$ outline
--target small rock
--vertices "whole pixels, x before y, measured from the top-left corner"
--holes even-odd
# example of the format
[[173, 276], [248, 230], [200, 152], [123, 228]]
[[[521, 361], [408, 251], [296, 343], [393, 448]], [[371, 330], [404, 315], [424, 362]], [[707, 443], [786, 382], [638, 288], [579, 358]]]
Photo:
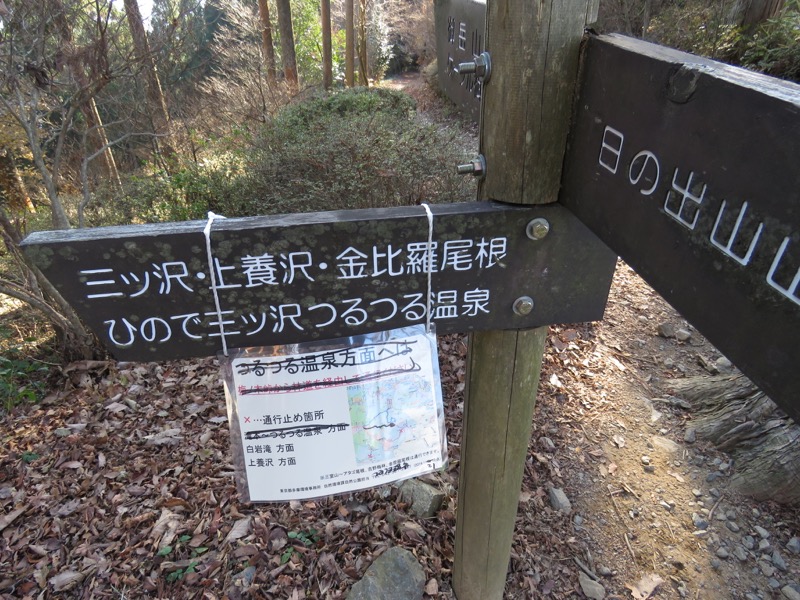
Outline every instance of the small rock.
[[696, 499], [702, 497], [703, 494], [701, 490], [696, 488], [692, 490], [692, 493]]
[[552, 453], [556, 451], [556, 447], [553, 441], [548, 437], [542, 437], [539, 439], [540, 445], [541, 443], [545, 452]]
[[771, 543], [767, 539], [763, 539], [758, 541], [758, 550], [761, 552], [767, 553], [771, 551], [772, 549]]
[[734, 533], [738, 533], [740, 530], [740, 526], [733, 521], [728, 521], [727, 520], [726, 525], [729, 530]]
[[248, 566], [243, 570], [235, 575], [232, 579], [240, 581], [242, 585], [241, 587], [245, 589], [249, 588], [253, 581], [255, 577], [257, 568], [254, 566]]
[[643, 468], [643, 470], [647, 473], [651, 474], [655, 472], [655, 466], [653, 465], [644, 465]]
[[737, 516], [736, 512], [732, 510], [728, 510], [726, 513], [727, 519], [731, 520], [732, 521], [736, 520]]
[[445, 497], [444, 493], [432, 486], [424, 482], [417, 479], [408, 479], [400, 485], [400, 491], [403, 499], [411, 502], [411, 511], [420, 518], [426, 519], [434, 516], [441, 506]]
[[422, 600], [426, 580], [424, 572], [418, 561], [411, 552], [399, 547], [392, 547], [386, 551], [374, 561], [366, 571], [361, 579], [353, 585], [347, 596], [348, 600], [374, 600], [380, 598], [402, 598], [412, 600]]
[[576, 514], [573, 518], [573, 522], [576, 528], [581, 528], [584, 522], [584, 518], [580, 515]]
[[777, 549], [776, 548], [773, 552], [771, 559], [774, 566], [778, 569], [785, 572], [787, 569], [787, 565], [785, 561]]
[[716, 556], [722, 559], [727, 559], [730, 555], [728, 551], [725, 547], [719, 547], [716, 552]]
[[651, 460], [649, 456], [645, 455], [644, 454], [641, 458], [641, 463], [644, 465], [649, 465], [651, 464]]
[[722, 473], [718, 471], [716, 471], [709, 473], [706, 477], [706, 482], [710, 483], [721, 477], [723, 477], [723, 473]]
[[746, 593], [745, 596], [745, 600], [762, 600], [762, 599], [758, 594], [750, 593]]
[[666, 358], [663, 360], [663, 364], [665, 368], [672, 369], [675, 365], [674, 361], [670, 358]]
[[696, 440], [696, 430], [693, 428], [688, 428], [685, 432], [684, 437], [684, 441], [687, 443], [694, 443]]
[[711, 567], [716, 570], [718, 570], [721, 568], [722, 564], [720, 560], [715, 558], [710, 561]]
[[767, 530], [757, 525], [752, 529], [763, 539], [767, 539], [770, 537], [770, 533]]
[[777, 589], [781, 587], [781, 585], [779, 581], [773, 577], [768, 579], [768, 584], [771, 589]]
[[800, 554], [800, 538], [796, 537], [792, 537], [786, 545], [787, 549], [794, 554]]
[[549, 488], [549, 497], [552, 508], [557, 511], [567, 514], [571, 512], [572, 509], [571, 504], [564, 491], [559, 488]]
[[759, 568], [764, 576], [769, 577], [773, 576], [775, 572], [775, 568], [770, 564], [765, 561], [760, 560], [758, 563]]
[[65, 427], [66, 428], [56, 428], [54, 432], [56, 436], [61, 437], [66, 437], [68, 436], [72, 433], [70, 429]]
[[584, 594], [588, 598], [592, 600], [603, 600], [606, 594], [605, 589], [602, 585], [592, 579], [582, 571], [579, 574], [579, 583]]
[[682, 451], [682, 447], [676, 442], [668, 438], [661, 436], [652, 436], [651, 441], [654, 447], [659, 448], [667, 452], [674, 454], [680, 454]]
[[733, 366], [731, 362], [725, 357], [720, 357], [715, 361], [715, 365], [720, 372], [725, 372], [731, 370]]
[[603, 565], [599, 565], [597, 568], [597, 573], [602, 576], [605, 577], [612, 577], [613, 575], [613, 571], [609, 568], [608, 567]]
[[734, 555], [739, 561], [744, 562], [746, 561], [748, 557], [747, 552], [743, 546], [738, 545], [734, 548], [733, 553]]
[[695, 528], [700, 530], [704, 530], [708, 529], [709, 524], [707, 520], [706, 520], [701, 516], [694, 512], [692, 516], [692, 521]]
[[674, 506], [667, 502], [663, 500], [659, 502], [660, 506], [669, 512], [673, 511]]
[[721, 496], [721, 492], [715, 487], [712, 487], [708, 490], [710, 495], [716, 497], [714, 498], [718, 498]]
[[681, 328], [674, 332], [675, 338], [680, 342], [686, 342], [690, 340], [692, 336], [692, 333], [686, 329]]
[[676, 334], [674, 326], [667, 322], [665, 322], [658, 325], [657, 328], [658, 335], [665, 338], [673, 338]]
[[782, 596], [788, 600], [800, 600], [800, 592], [798, 592], [788, 584], [781, 589]]
[[747, 535], [742, 538], [742, 545], [748, 550], [754, 550], [755, 546], [755, 541], [753, 537], [749, 535]]

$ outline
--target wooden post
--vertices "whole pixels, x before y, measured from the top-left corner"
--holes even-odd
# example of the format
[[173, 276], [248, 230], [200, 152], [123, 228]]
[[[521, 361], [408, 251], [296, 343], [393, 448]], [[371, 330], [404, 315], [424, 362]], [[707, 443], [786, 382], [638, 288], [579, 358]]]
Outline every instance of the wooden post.
[[[481, 118], [481, 151], [487, 162], [486, 176], [479, 188], [479, 198], [526, 204], [543, 204], [557, 201], [574, 91], [577, 78], [580, 43], [585, 25], [596, 19], [597, 0], [546, 0], [540, 3], [521, 0], [493, 0], [487, 3], [486, 46], [492, 61], [491, 79], [484, 88]], [[459, 600], [500, 600], [503, 596], [518, 505], [547, 328], [533, 330], [477, 333], [471, 336], [462, 444], [453, 587]], [[531, 282], [531, 296], [535, 297], [535, 281]]]

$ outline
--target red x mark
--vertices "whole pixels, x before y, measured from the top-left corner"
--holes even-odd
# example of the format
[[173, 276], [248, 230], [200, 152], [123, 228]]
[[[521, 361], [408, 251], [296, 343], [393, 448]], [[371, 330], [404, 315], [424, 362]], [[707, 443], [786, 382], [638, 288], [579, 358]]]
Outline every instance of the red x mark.
[[246, 423], [250, 423], [250, 417], [244, 417], [244, 422]]

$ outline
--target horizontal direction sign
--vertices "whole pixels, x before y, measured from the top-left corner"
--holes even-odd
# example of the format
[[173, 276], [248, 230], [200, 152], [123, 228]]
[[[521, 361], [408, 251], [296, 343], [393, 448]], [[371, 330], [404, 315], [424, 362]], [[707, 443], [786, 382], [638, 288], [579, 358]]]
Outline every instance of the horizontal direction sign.
[[582, 79], [565, 165], [561, 202], [569, 208], [743, 371], [790, 414], [800, 420], [798, 347], [800, 328], [800, 86], [618, 35], [588, 38], [582, 70]]
[[[601, 319], [616, 258], [593, 234], [563, 207], [515, 207], [492, 203], [465, 203], [432, 206], [433, 235], [429, 239], [429, 219], [423, 206], [213, 220], [210, 236], [211, 261], [203, 221], [34, 233], [23, 242], [24, 250], [77, 311], [114, 356], [123, 360], [158, 360], [214, 354], [221, 349], [223, 334], [228, 348], [273, 345], [350, 336], [425, 322], [429, 311], [439, 333], [492, 329], [522, 329], [554, 323]], [[534, 240], [525, 233], [532, 219], [543, 219], [550, 228], [539, 226]], [[515, 312], [515, 301], [527, 295], [534, 307], [525, 315], [526, 302]], [[219, 311], [212, 291], [217, 290]], [[428, 272], [431, 294], [428, 302]]]

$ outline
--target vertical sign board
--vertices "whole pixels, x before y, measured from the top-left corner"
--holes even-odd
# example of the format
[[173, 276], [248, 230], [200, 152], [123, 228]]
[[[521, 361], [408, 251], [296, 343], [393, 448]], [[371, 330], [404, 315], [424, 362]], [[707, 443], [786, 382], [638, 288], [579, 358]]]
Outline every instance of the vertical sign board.
[[800, 86], [622, 36], [604, 36], [588, 38], [575, 117], [565, 163], [561, 202], [572, 211], [788, 413], [800, 422], [800, 360]]
[[[213, 266], [209, 264], [203, 221], [154, 225], [34, 233], [21, 244], [30, 257], [117, 359], [137, 361], [213, 355], [222, 347], [222, 334], [229, 348], [266, 346], [345, 337], [425, 323], [429, 306], [438, 332], [528, 328], [550, 323], [592, 320], [602, 316], [615, 258], [591, 232], [563, 207], [516, 208], [490, 203], [433, 205], [433, 236], [429, 242], [428, 220], [422, 206], [215, 220], [210, 234]], [[526, 237], [527, 224], [536, 217], [550, 222], [550, 233], [540, 241]], [[521, 295], [533, 298], [533, 311], [516, 315], [512, 308]], [[427, 299], [429, 270], [431, 274], [431, 303]], [[216, 289], [221, 311], [216, 308], [212, 289]]]
[[480, 114], [480, 102], [482, 94], [482, 81], [474, 74], [459, 74], [458, 69], [459, 63], [470, 62], [484, 51], [484, 35], [486, 16], [486, 0], [435, 0], [435, 32], [437, 44], [437, 52], [438, 74], [440, 86], [449, 99], [477, 122]]

